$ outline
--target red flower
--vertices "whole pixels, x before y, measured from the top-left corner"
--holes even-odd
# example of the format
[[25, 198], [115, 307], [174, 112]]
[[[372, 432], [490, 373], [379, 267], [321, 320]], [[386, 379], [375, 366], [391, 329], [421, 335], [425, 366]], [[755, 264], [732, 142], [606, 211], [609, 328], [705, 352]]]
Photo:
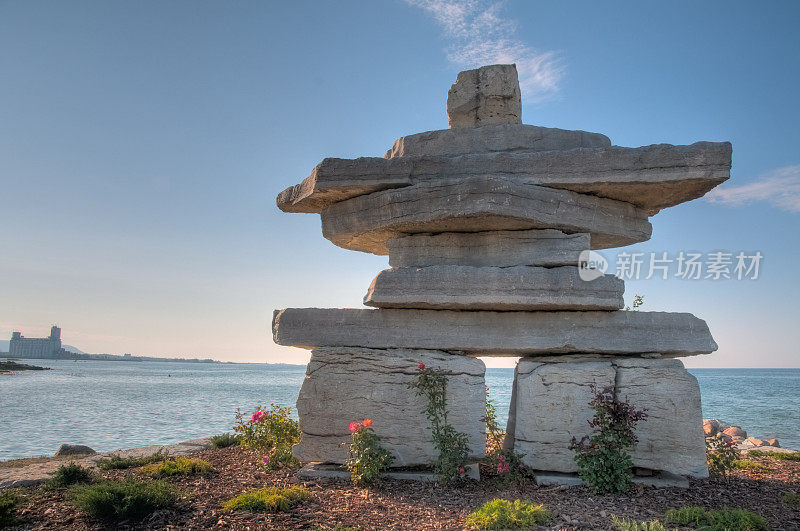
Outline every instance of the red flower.
[[363, 421], [363, 425], [364, 427], [368, 427], [372, 425], [373, 421], [371, 419], [367, 418], [366, 417]]
[[427, 366], [423, 363], [419, 363], [418, 368], [420, 370], [424, 370], [426, 367]]
[[462, 467], [461, 466], [458, 470], [458, 472], [461, 476], [462, 475], [465, 473], [465, 469]]
[[355, 422], [355, 421], [350, 423], [349, 428], [351, 432], [354, 432], [361, 428], [362, 426], [359, 422]]
[[257, 423], [261, 421], [264, 418], [265, 414], [263, 411], [258, 411], [254, 412], [251, 418], [251, 422], [253, 423]]

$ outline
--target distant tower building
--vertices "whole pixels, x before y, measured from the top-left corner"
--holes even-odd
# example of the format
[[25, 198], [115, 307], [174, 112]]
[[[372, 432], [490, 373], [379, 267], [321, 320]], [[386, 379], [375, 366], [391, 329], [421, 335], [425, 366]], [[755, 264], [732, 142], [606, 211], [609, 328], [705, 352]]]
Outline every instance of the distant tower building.
[[12, 335], [9, 346], [9, 356], [18, 358], [39, 359], [50, 359], [63, 357], [67, 353], [62, 349], [61, 338], [61, 329], [57, 326], [52, 326], [50, 336], [46, 338], [26, 338], [19, 332], [12, 332]]

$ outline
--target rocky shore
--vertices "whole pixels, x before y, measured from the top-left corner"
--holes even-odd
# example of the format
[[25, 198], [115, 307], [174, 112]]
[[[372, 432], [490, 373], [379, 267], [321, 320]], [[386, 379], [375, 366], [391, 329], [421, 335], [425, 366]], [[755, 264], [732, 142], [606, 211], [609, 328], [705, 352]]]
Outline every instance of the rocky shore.
[[0, 374], [9, 374], [13, 371], [22, 371], [31, 370], [35, 371], [50, 370], [50, 367], [43, 367], [25, 364], [16, 362], [17, 361], [10, 360], [6, 361], [0, 361]]
[[703, 419], [703, 429], [706, 439], [719, 436], [726, 442], [734, 444], [737, 450], [742, 451], [746, 451], [758, 448], [771, 451], [784, 452], [793, 452], [794, 450], [781, 448], [778, 439], [772, 438], [749, 436], [747, 432], [739, 426], [730, 424], [718, 419]]

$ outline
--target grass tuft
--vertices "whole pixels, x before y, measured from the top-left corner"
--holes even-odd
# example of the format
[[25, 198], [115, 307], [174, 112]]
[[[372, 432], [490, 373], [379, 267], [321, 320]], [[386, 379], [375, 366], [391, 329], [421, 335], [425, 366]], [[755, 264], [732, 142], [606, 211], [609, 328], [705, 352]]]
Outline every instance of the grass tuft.
[[139, 481], [129, 479], [122, 481], [107, 481], [87, 486], [79, 485], [73, 486], [70, 490], [70, 498], [72, 503], [93, 517], [105, 520], [139, 520], [147, 516], [156, 510], [172, 506], [177, 501], [177, 496], [173, 488], [168, 483], [161, 481]]
[[487, 502], [477, 510], [471, 513], [466, 520], [466, 526], [471, 529], [482, 530], [511, 529], [525, 529], [549, 521], [550, 513], [541, 505], [535, 506], [528, 501], [520, 500], [511, 501], [499, 498]]
[[13, 492], [2, 492], [0, 495], [0, 528], [17, 524], [20, 521], [16, 518], [15, 514], [18, 503], [18, 498]]
[[789, 453], [781, 452], [777, 452], [765, 450], [752, 450], [747, 453], [748, 456], [759, 457], [769, 457], [781, 460], [796, 461], [800, 461], [800, 452], [793, 452]]
[[167, 455], [160, 451], [152, 455], [139, 457], [122, 457], [116, 454], [112, 455], [107, 458], [100, 459], [97, 463], [98, 468], [102, 470], [123, 469], [134, 468], [139, 467], [153, 463], [161, 462], [167, 459]]
[[800, 508], [800, 496], [797, 492], [791, 491], [787, 491], [781, 496], [781, 501], [786, 504], [795, 507]]
[[47, 490], [62, 489], [74, 485], [91, 483], [94, 479], [94, 475], [92, 471], [73, 462], [68, 463], [70, 464], [60, 466], [56, 471], [53, 476], [43, 487]]
[[213, 448], [224, 448], [241, 444], [240, 443], [240, 438], [236, 435], [229, 433], [225, 433], [217, 435], [211, 437], [210, 440]]
[[709, 531], [757, 531], [768, 530], [769, 526], [764, 518], [759, 515], [744, 509], [732, 509], [727, 507], [714, 510], [689, 506], [676, 509], [669, 509], [665, 514], [665, 521], [671, 523], [705, 529]]
[[223, 509], [231, 511], [270, 512], [286, 512], [311, 497], [311, 493], [306, 488], [299, 486], [291, 486], [283, 488], [271, 487], [255, 490], [251, 490], [237, 496], [223, 504]]
[[657, 520], [646, 522], [640, 522], [630, 519], [622, 518], [612, 515], [612, 522], [618, 531], [666, 531], [666, 529], [662, 523]]
[[750, 460], [744, 459], [740, 459], [734, 462], [735, 468], [739, 469], [752, 470], [767, 471], [772, 470], [767, 466], [757, 462]]
[[158, 463], [152, 463], [143, 467], [140, 472], [144, 475], [154, 478], [162, 478], [182, 475], [207, 474], [215, 471], [209, 462], [199, 458], [178, 457], [177, 459], [163, 461]]

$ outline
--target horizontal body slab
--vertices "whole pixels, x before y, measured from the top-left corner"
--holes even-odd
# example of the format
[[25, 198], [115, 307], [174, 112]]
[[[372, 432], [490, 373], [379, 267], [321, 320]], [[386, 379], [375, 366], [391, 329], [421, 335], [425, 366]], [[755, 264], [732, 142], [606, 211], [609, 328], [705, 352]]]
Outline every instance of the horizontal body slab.
[[592, 248], [603, 248], [623, 246], [648, 240], [652, 231], [646, 212], [627, 203], [491, 177], [478, 177], [470, 179], [429, 181], [409, 187], [383, 191], [339, 202], [324, 210], [321, 215], [323, 236], [342, 248], [378, 254], [388, 254], [387, 240], [414, 233], [477, 232], [497, 230], [556, 229], [566, 233], [590, 233]]
[[427, 401], [408, 385], [415, 381], [420, 363], [447, 374], [448, 421], [458, 430], [467, 434], [471, 455], [479, 459], [484, 455], [485, 429], [483, 418], [485, 411], [485, 365], [479, 360], [436, 351], [414, 350], [375, 350], [364, 348], [320, 348], [313, 351], [297, 401], [297, 409], [302, 436], [301, 441], [292, 451], [301, 462], [343, 463], [348, 456], [348, 446], [351, 440], [348, 423], [369, 418], [373, 420], [372, 428], [380, 438], [380, 444], [394, 454], [394, 467], [432, 465], [438, 454], [433, 444], [430, 426], [423, 413]]
[[551, 267], [578, 264], [580, 253], [591, 248], [590, 235], [585, 233], [567, 234], [551, 229], [538, 230], [494, 231], [467, 233], [416, 234], [389, 239], [386, 243], [389, 255], [389, 263], [391, 267], [419, 267], [443, 265], [462, 265], [480, 267], [506, 267], [524, 265]]
[[572, 473], [578, 471], [570, 445], [573, 437], [578, 440], [592, 433], [588, 422], [595, 414], [589, 404], [594, 394], [592, 385], [599, 390], [608, 387], [613, 388], [617, 397], [628, 400], [636, 409], [645, 409], [649, 417], [635, 425], [635, 432], [639, 440], [631, 452], [635, 466], [680, 475], [706, 478], [707, 472], [699, 387], [697, 381], [683, 366], [679, 360], [668, 359], [618, 358], [570, 356], [572, 357], [524, 358], [517, 365], [505, 445], [524, 455], [523, 462], [535, 470]]
[[509, 312], [385, 309], [290, 309], [275, 312], [273, 319], [273, 339], [277, 344], [310, 349], [322, 346], [360, 346], [370, 348], [393, 348], [434, 349], [480, 356], [514, 356], [582, 353], [632, 355], [656, 353], [674, 357], [704, 354], [715, 351], [717, 347], [704, 321], [687, 313], [604, 311], [570, 312]]
[[514, 151], [467, 154], [454, 156], [434, 155], [396, 157], [391, 158], [325, 159], [303, 183], [285, 190], [278, 197], [278, 207], [287, 212], [320, 212], [326, 207], [347, 198], [427, 180], [451, 177], [464, 178], [489, 175], [500, 176], [508, 180], [568, 190], [628, 202], [650, 213], [700, 197], [730, 177], [731, 143], [699, 142], [688, 146], [662, 144], [633, 148], [615, 146], [547, 151]]
[[577, 265], [552, 268], [518, 266], [505, 268], [460, 266], [431, 266], [420, 268], [413, 267], [384, 270], [374, 279], [364, 299], [364, 305], [380, 308], [396, 308], [512, 311], [517, 310], [537, 311], [548, 310], [620, 310], [623, 306], [624, 281], [614, 276], [606, 275], [590, 281], [584, 281], [579, 277]]
[[470, 128], [446, 129], [425, 132], [402, 137], [395, 141], [391, 149], [386, 153], [385, 158], [416, 156], [450, 156], [481, 153], [509, 151], [539, 151], [566, 150], [578, 148], [587, 148], [610, 147], [612, 142], [604, 134], [575, 130], [568, 130], [523, 124], [502, 124]]

